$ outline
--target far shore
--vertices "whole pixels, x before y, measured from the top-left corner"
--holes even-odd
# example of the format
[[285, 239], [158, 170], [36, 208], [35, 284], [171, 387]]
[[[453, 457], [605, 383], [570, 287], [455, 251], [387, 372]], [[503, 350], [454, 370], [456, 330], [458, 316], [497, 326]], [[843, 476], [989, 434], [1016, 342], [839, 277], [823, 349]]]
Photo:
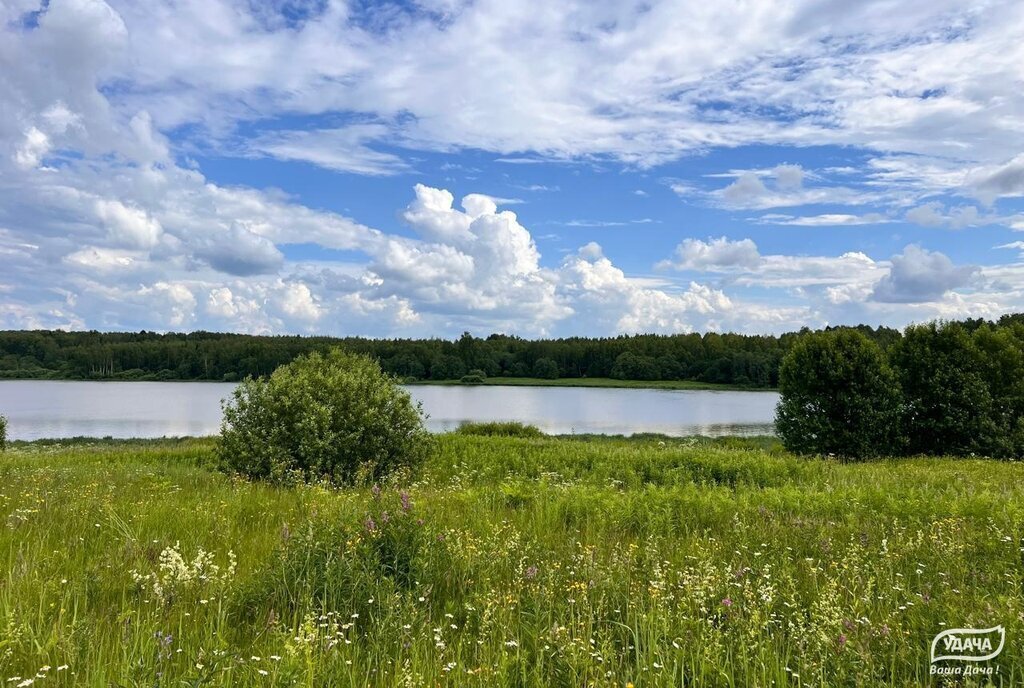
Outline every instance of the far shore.
[[687, 380], [628, 380], [609, 378], [588, 377], [547, 379], [518, 377], [488, 377], [481, 383], [464, 383], [459, 380], [422, 380], [404, 383], [417, 385], [502, 386], [574, 387], [655, 389], [674, 390], [775, 392], [777, 389]]
[[[613, 388], [706, 391], [778, 392], [776, 388], [768, 388], [687, 380], [626, 380], [610, 378], [589, 377], [548, 379], [517, 377], [490, 377], [479, 383], [465, 383], [458, 379], [448, 380], [422, 380], [402, 381], [400, 384], [422, 386], [506, 386]], [[83, 378], [37, 377], [0, 377], [0, 383], [7, 381], [101, 382], [170, 382], [183, 383], [238, 382], [233, 381], [198, 379], [189, 380], [142, 378]]]

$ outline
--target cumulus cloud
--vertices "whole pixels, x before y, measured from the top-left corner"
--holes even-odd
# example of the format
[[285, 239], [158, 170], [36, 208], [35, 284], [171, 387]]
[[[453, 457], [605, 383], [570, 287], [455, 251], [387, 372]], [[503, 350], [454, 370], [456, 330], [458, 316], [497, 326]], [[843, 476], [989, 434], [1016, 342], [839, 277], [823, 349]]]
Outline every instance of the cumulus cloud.
[[659, 267], [681, 270], [716, 271], [740, 269], [755, 269], [761, 263], [761, 256], [755, 243], [751, 239], [730, 240], [725, 237], [711, 238], [707, 241], [690, 238], [685, 239], [676, 248], [672, 259], [659, 263]]
[[[34, 49], [50, 48], [67, 74], [96, 74], [119, 84], [118, 108], [150, 111], [159, 130], [192, 124], [204, 136], [232, 140], [235, 123], [277, 115], [339, 113], [364, 125], [275, 130], [233, 150], [307, 161], [333, 169], [383, 174], [401, 163], [373, 146], [380, 140], [433, 151], [464, 147], [494, 151], [510, 162], [606, 154], [644, 167], [715, 145], [831, 143], [863, 147], [885, 154], [929, 155], [988, 164], [1006, 163], [1006, 150], [1020, 150], [1022, 134], [1004, 123], [1016, 119], [1024, 96], [1005, 86], [1018, 82], [1024, 12], [1016, 3], [998, 2], [974, 8], [949, 0], [893, 6], [884, 0], [828, 5], [802, 0], [780, 8], [653, 2], [643, 5], [573, 2], [543, 5], [489, 1], [461, 4], [443, 20], [413, 7], [316, 3], [317, 11], [297, 13], [293, 6], [213, 0], [194, 4], [79, 1], [54, 2], [40, 16]], [[775, 181], [781, 189], [800, 187], [799, 170], [781, 169]], [[7, 33], [18, 31], [17, 10], [11, 10]], [[679, 35], [701, 35], [701, 40], [679, 45]], [[992, 181], [998, 189], [1013, 181], [1011, 175]]]
[[635, 280], [631, 280], [591, 243], [575, 254], [566, 258], [561, 267], [562, 288], [572, 296], [577, 310], [606, 330], [622, 332], [689, 332], [698, 326], [707, 327], [712, 324], [716, 316], [721, 317], [734, 306], [730, 299], [721, 291], [693, 282], [682, 293], [672, 293], [647, 287]]
[[936, 301], [952, 290], [967, 285], [978, 271], [976, 266], [955, 266], [947, 256], [937, 251], [933, 252], [914, 245], [908, 245], [902, 253], [892, 257], [890, 272], [877, 283], [871, 296], [875, 301], [895, 303], [916, 303]]
[[218, 232], [195, 243], [194, 255], [208, 262], [210, 266], [219, 271], [238, 276], [246, 276], [277, 273], [283, 264], [284, 257], [273, 242], [234, 223], [226, 231]]
[[107, 228], [109, 237], [114, 244], [140, 248], [151, 248], [158, 242], [162, 233], [162, 228], [159, 222], [148, 216], [146, 212], [138, 208], [127, 206], [119, 201], [102, 199], [96, 201], [94, 206], [97, 217]]
[[907, 221], [926, 227], [949, 227], [955, 229], [960, 229], [996, 221], [998, 218], [983, 217], [976, 206], [970, 205], [965, 205], [947, 209], [941, 202], [932, 201], [913, 208], [906, 212], [905, 217]]
[[834, 185], [803, 186], [807, 173], [800, 165], [782, 164], [770, 169], [758, 170], [740, 170], [716, 176], [735, 176], [735, 180], [726, 186], [707, 193], [699, 192], [686, 185], [672, 187], [681, 195], [697, 194], [704, 196], [714, 204], [734, 209], [755, 209], [759, 210], [827, 203], [858, 205], [882, 200], [884, 195], [877, 191]]
[[[653, 3], [643, 6], [566, 2], [541, 6], [488, 0], [454, 6], [443, 22], [421, 11], [321, 2], [308, 11], [282, 13], [275, 3], [53, 0], [29, 23], [21, 18], [39, 5], [18, 1], [0, 5], [0, 104], [0, 258], [0, 322], [6, 327], [201, 328], [259, 332], [456, 333], [467, 327], [529, 334], [772, 327], [776, 329], [864, 315], [904, 318], [909, 314], [989, 313], [1021, 303], [1018, 274], [1008, 267], [967, 274], [923, 249], [909, 249], [889, 263], [854, 251], [835, 256], [761, 255], [751, 240], [686, 240], [668, 263], [714, 273], [714, 284], [632, 277], [594, 242], [556, 263], [544, 262], [529, 230], [498, 198], [479, 193], [456, 198], [449, 190], [419, 184], [401, 216], [414, 236], [386, 233], [338, 213], [311, 208], [282, 192], [215, 183], [187, 157], [197, 149], [222, 155], [265, 156], [363, 175], [411, 173], [416, 152], [479, 149], [510, 163], [608, 159], [643, 168], [718, 145], [831, 143], [870, 150], [869, 184], [837, 186], [796, 165], [737, 171], [726, 186], [701, 197], [723, 207], [763, 209], [821, 203], [861, 203], [954, 190], [975, 193], [984, 203], [1020, 194], [1017, 171], [1024, 135], [1009, 126], [1024, 108], [1023, 95], [1004, 86], [1018, 81], [1024, 8], [1008, 2], [968, 10], [951, 0], [906, 5], [893, 12], [889, 3], [792, 3], [784, 7]], [[348, 262], [287, 260], [288, 244], [312, 244], [352, 255]], [[872, 214], [838, 213], [788, 217], [786, 225], [866, 224]], [[974, 224], [968, 208], [931, 208], [948, 223]], [[757, 300], [764, 289], [787, 293], [785, 307]], [[672, 188], [693, 195], [692, 183], [677, 179]], [[875, 18], [882, 7], [890, 20], [880, 30]], [[678, 43], [697, 29], [703, 40]], [[937, 294], [941, 302], [911, 301]]]
[[1001, 165], [982, 167], [973, 171], [968, 178], [967, 185], [979, 199], [989, 204], [1001, 197], [1015, 197], [1024, 196], [1024, 154], [1020, 154]]

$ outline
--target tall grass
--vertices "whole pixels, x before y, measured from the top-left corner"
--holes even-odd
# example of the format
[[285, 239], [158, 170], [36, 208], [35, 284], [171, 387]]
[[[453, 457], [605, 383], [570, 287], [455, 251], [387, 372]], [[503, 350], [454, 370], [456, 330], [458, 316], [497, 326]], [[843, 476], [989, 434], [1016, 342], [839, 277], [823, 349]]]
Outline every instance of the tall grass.
[[1011, 686], [1023, 682], [1021, 534], [1024, 523], [1024, 468], [1014, 463], [929, 459], [847, 465], [805, 460], [755, 447], [658, 439], [511, 438], [452, 434], [442, 436], [428, 465], [393, 485], [335, 490], [316, 485], [290, 489], [234, 481], [210, 469], [211, 441], [16, 444], [0, 458], [0, 681], [4, 686], [155, 685], [287, 685], [656, 686], [913, 685], [929, 683], [928, 645], [941, 628], [1006, 626], [1008, 640], [993, 681]]

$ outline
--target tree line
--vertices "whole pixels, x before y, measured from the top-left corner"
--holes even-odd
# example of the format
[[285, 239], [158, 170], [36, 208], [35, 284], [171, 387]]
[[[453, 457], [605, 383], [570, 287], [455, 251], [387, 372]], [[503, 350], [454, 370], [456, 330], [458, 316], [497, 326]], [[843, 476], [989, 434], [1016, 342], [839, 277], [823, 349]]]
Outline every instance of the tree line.
[[1024, 458], [1024, 315], [1005, 316], [995, 323], [982, 321], [938, 322], [910, 326], [887, 348], [853, 330], [838, 330], [808, 334], [795, 343], [781, 363], [776, 429], [787, 448], [798, 453], [828, 455], [855, 459], [873, 456], [940, 455]]
[[[779, 363], [797, 333], [778, 337], [729, 334], [641, 335], [604, 338], [574, 338], [530, 340], [496, 333], [482, 339], [466, 333], [457, 339], [383, 339], [242, 335], [205, 332], [160, 334], [151, 332], [119, 333], [44, 331], [0, 331], [0, 378], [119, 379], [237, 381], [249, 376], [264, 377], [301, 355], [338, 348], [375, 357], [387, 373], [413, 380], [458, 380], [465, 376], [547, 378], [609, 377], [630, 380], [690, 380], [766, 389], [777, 386]], [[863, 328], [867, 336], [883, 341], [899, 334], [894, 330]]]
[[[796, 342], [812, 332], [807, 329], [777, 336], [718, 333], [666, 335], [647, 334], [599, 338], [580, 337], [530, 340], [503, 334], [475, 337], [467, 333], [456, 339], [384, 339], [282, 336], [259, 336], [208, 332], [178, 333], [104, 333], [93, 331], [0, 331], [0, 378], [96, 379], [101, 380], [194, 380], [233, 381], [270, 375], [276, 368], [306, 354], [340, 348], [376, 358], [385, 372], [410, 380], [457, 380], [467, 376], [541, 378], [616, 378], [626, 380], [687, 380], [755, 388], [774, 388], [779, 385], [781, 362]], [[857, 332], [886, 353], [905, 338], [895, 328], [861, 326], [839, 330]], [[962, 321], [961, 326], [971, 333], [985, 325], [998, 328], [1020, 320], [1023, 316], [1005, 316], [997, 324], [979, 320]]]

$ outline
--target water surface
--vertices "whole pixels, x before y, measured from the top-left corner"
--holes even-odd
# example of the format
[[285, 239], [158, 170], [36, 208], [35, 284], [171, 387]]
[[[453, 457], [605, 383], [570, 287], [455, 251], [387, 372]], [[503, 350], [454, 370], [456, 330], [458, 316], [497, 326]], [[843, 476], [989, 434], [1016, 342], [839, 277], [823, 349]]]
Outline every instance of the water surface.
[[[534, 424], [549, 433], [633, 434], [646, 431], [678, 436], [686, 435], [771, 434], [777, 393], [768, 392], [549, 387], [443, 386], [418, 385], [407, 388], [415, 399], [423, 403], [429, 429], [437, 431], [451, 430], [466, 422], [511, 420]], [[221, 419], [220, 400], [232, 393], [233, 383], [163, 382], [113, 382], [10, 380], [0, 382], [0, 413], [8, 417], [10, 439], [64, 438], [77, 436], [137, 438], [216, 435]]]

